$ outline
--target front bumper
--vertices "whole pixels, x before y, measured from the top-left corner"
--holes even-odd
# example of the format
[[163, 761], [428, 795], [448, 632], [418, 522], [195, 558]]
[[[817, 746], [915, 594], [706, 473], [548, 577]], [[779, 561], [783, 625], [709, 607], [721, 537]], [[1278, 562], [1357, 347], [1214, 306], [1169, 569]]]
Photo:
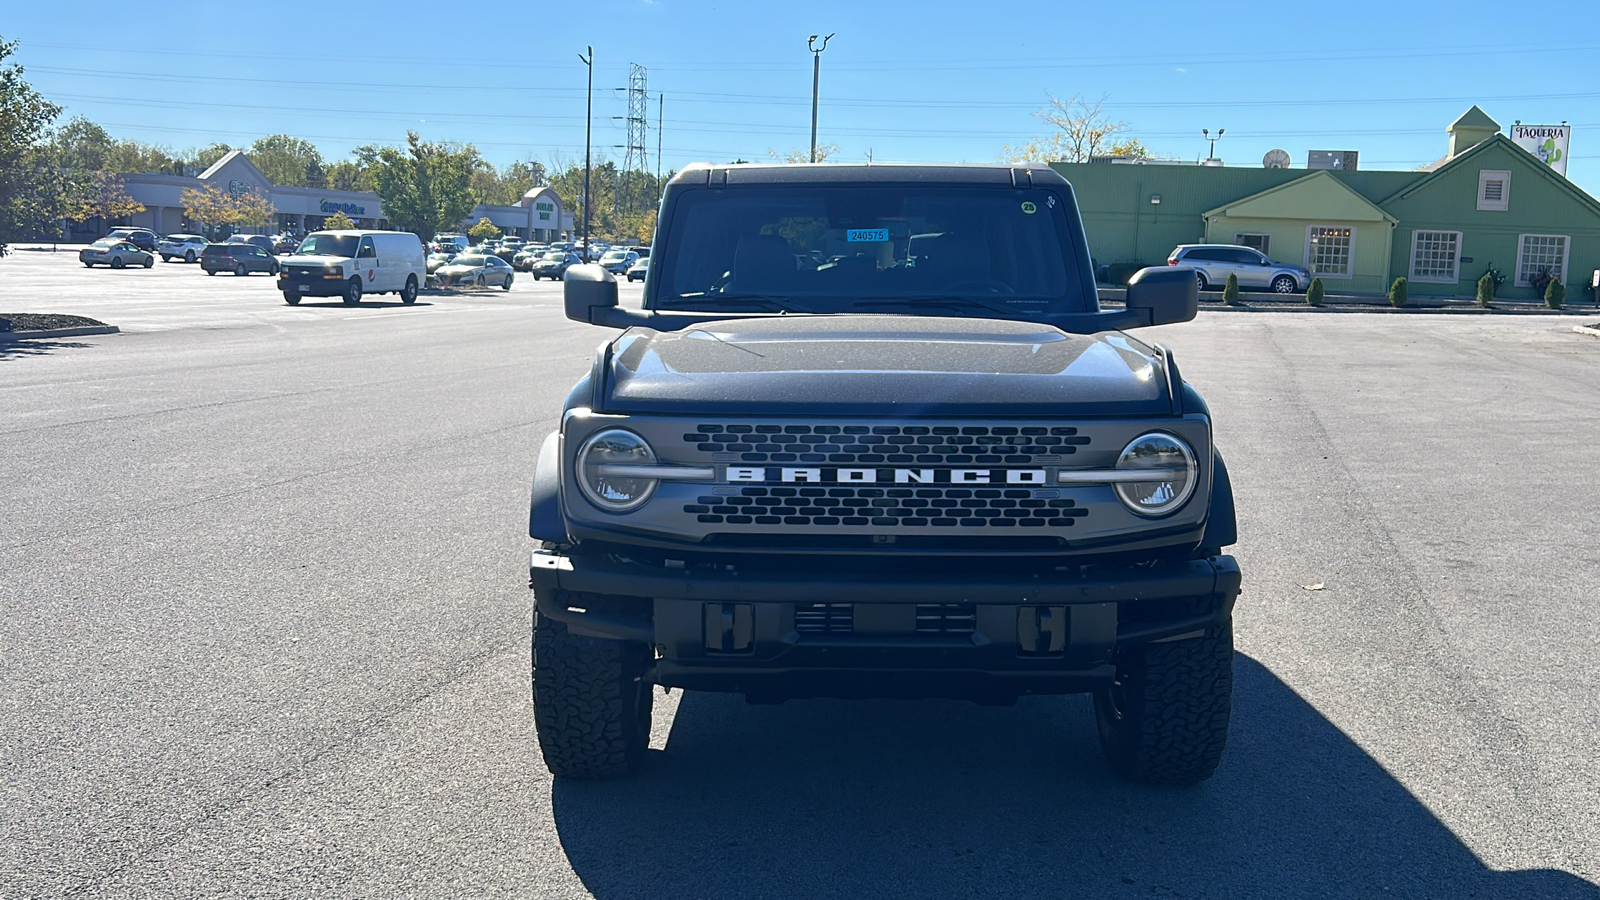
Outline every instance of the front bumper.
[[1092, 689], [1110, 680], [1117, 650], [1144, 643], [1185, 639], [1228, 621], [1242, 582], [1237, 564], [1228, 556], [1106, 569], [1072, 566], [1058, 572], [1009, 574], [999, 565], [959, 577], [907, 568], [841, 574], [824, 569], [800, 574], [706, 567], [676, 572], [652, 565], [535, 550], [529, 572], [539, 614], [565, 623], [574, 634], [647, 643], [655, 648], [654, 681], [663, 685], [776, 698], [811, 696], [929, 696], [1003, 699], [1029, 693], [1071, 693]]

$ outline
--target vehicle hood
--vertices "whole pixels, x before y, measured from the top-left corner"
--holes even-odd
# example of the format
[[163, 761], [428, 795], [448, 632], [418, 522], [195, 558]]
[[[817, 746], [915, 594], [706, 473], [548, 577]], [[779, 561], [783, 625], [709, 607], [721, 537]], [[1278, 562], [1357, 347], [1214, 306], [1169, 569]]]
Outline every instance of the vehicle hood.
[[451, 264], [439, 267], [436, 274], [445, 275], [458, 275], [474, 273], [485, 268], [481, 266], [472, 266], [464, 265]]
[[336, 256], [291, 254], [280, 256], [280, 262], [287, 265], [294, 265], [315, 267], [338, 266], [349, 261], [349, 258]]
[[1159, 415], [1171, 412], [1163, 359], [1149, 346], [1117, 332], [1078, 336], [1039, 323], [992, 319], [866, 315], [802, 316], [717, 320], [670, 333], [634, 328], [616, 340], [607, 376], [605, 411], [621, 413], [799, 415], [835, 414], [905, 416], [938, 415]]

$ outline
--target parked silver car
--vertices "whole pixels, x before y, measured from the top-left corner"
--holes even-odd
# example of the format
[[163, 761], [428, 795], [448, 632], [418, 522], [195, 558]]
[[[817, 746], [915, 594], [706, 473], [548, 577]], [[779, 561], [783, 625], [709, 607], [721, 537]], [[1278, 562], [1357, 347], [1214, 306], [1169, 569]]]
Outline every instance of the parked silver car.
[[1236, 275], [1240, 289], [1268, 290], [1283, 294], [1305, 292], [1312, 277], [1306, 267], [1278, 263], [1251, 247], [1225, 244], [1195, 244], [1177, 246], [1167, 258], [1168, 265], [1189, 267], [1195, 270], [1200, 290], [1218, 290], [1225, 284], [1230, 274]]

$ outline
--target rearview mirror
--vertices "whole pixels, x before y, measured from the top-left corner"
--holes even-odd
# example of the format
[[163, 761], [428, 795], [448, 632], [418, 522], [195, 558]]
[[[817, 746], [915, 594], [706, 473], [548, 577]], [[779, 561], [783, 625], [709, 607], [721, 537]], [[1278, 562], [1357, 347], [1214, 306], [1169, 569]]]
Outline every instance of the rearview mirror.
[[574, 264], [567, 269], [564, 278], [564, 301], [566, 316], [570, 319], [588, 324], [603, 324], [609, 312], [616, 309], [618, 304], [618, 291], [615, 277], [607, 270], [597, 265]]
[[1185, 322], [1195, 318], [1198, 311], [1198, 283], [1194, 270], [1184, 267], [1147, 267], [1136, 272], [1128, 282], [1125, 304], [1128, 311], [1139, 315], [1138, 327]]

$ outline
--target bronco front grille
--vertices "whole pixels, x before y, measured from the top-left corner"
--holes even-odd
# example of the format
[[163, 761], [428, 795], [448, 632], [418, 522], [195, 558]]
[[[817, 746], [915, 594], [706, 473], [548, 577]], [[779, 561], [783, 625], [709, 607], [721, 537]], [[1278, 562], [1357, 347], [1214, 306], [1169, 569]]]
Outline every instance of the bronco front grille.
[[853, 629], [853, 603], [811, 603], [809, 604], [797, 604], [795, 610], [795, 627], [798, 632], [814, 634], [841, 633], [850, 633]]
[[742, 486], [736, 495], [702, 495], [683, 507], [686, 513], [695, 514], [699, 523], [736, 525], [964, 527], [1069, 527], [1088, 512], [1070, 499], [1058, 497], [1058, 491], [1021, 488], [964, 488], [937, 486], [898, 488], [882, 487]]
[[1091, 441], [1072, 426], [991, 426], [700, 424], [682, 440], [719, 461], [751, 463], [819, 463], [845, 466], [913, 464], [944, 465], [991, 464], [1030, 466], [1058, 463]]

